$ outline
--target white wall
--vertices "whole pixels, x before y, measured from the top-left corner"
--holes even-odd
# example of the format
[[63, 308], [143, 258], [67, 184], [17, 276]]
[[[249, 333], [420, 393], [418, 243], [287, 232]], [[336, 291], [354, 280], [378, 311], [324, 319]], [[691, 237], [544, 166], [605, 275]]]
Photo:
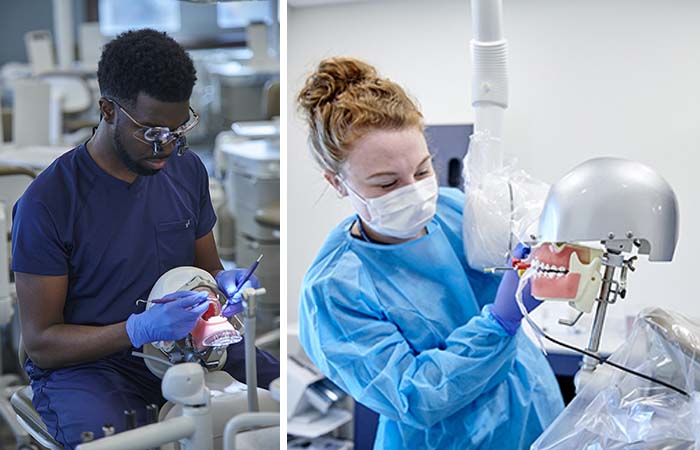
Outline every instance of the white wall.
[[[700, 2], [685, 0], [662, 2], [647, 0], [588, 1], [584, 0], [505, 0], [505, 32], [510, 44], [510, 105], [506, 117], [506, 150], [518, 157], [524, 170], [550, 183], [578, 163], [595, 156], [607, 155], [639, 160], [658, 170], [675, 189], [681, 209], [680, 240], [674, 262], [667, 264], [642, 264], [631, 276], [627, 301], [610, 309], [614, 315], [632, 314], [643, 306], [659, 305], [700, 317], [700, 304], [695, 301], [696, 256], [700, 251], [696, 230], [700, 230], [700, 204], [695, 176], [700, 155]], [[308, 154], [304, 125], [296, 112], [294, 99], [307, 75], [321, 58], [336, 55], [353, 55], [376, 65], [382, 74], [402, 84], [420, 103], [428, 124], [472, 122], [469, 45], [471, 37], [471, 14], [468, 0], [376, 0], [372, 2], [288, 9], [288, 254], [288, 323], [296, 323], [299, 288], [304, 274], [330, 229], [351, 212], [350, 206], [329, 191]]]

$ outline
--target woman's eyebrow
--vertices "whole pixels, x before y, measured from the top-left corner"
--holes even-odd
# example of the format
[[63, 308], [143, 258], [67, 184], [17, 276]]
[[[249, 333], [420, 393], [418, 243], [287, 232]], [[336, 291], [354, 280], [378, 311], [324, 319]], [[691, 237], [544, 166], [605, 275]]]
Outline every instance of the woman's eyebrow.
[[422, 166], [428, 161], [433, 159], [433, 157], [432, 155], [428, 155], [420, 162], [416, 168], [420, 168]]
[[[397, 172], [385, 171], [383, 172], [378, 172], [371, 175], [366, 178], [366, 182], [374, 178], [380, 177], [383, 176], [395, 176]], [[417, 168], [419, 168], [425, 164], [428, 161], [433, 159], [433, 155], [427, 155], [417, 166]]]
[[387, 176], [396, 175], [396, 172], [386, 171], [384, 172], [379, 172], [371, 175], [366, 178], [366, 180], [370, 180], [370, 179], [383, 176]]

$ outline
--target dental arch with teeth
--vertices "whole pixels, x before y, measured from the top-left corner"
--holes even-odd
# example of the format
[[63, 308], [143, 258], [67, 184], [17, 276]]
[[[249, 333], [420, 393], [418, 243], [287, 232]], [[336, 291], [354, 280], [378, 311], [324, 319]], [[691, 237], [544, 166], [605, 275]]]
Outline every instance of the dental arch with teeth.
[[535, 271], [531, 281], [533, 297], [543, 301], [566, 301], [574, 308], [581, 312], [590, 313], [601, 286], [602, 280], [602, 266], [603, 250], [578, 244], [544, 243], [532, 249], [530, 260], [531, 270]]

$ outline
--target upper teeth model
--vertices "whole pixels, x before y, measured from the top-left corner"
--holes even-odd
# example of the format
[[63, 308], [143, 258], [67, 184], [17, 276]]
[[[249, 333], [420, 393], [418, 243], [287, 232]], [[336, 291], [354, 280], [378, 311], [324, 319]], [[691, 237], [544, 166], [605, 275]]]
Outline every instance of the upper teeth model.
[[601, 267], [603, 251], [581, 245], [545, 243], [533, 249], [531, 266], [537, 270], [537, 274], [532, 280], [532, 295], [539, 300], [567, 301], [576, 309], [583, 312], [591, 312], [593, 304], [598, 293], [602, 282]]

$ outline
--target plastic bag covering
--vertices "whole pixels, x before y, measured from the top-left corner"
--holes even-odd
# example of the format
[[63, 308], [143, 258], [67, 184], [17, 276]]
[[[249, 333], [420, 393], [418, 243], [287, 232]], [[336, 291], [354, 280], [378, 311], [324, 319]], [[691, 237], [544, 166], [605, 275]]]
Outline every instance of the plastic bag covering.
[[487, 132], [478, 132], [471, 136], [469, 149], [464, 161], [465, 203], [463, 225], [463, 231], [465, 251], [470, 266], [477, 269], [482, 269], [487, 267], [502, 266], [518, 242], [527, 242], [531, 240], [529, 235], [536, 235], [539, 217], [549, 188], [547, 184], [533, 178], [524, 171], [515, 167], [515, 160], [504, 161], [500, 139], [494, 138]]
[[601, 449], [627, 450], [648, 449], [662, 450], [700, 449], [700, 326], [677, 314], [657, 308], [643, 310], [638, 316], [630, 338], [611, 356], [611, 360], [642, 373], [672, 384], [691, 395], [685, 396], [661, 385], [604, 365], [597, 368], [590, 382], [554, 422], [531, 447], [535, 450], [572, 449], [596, 450]]

